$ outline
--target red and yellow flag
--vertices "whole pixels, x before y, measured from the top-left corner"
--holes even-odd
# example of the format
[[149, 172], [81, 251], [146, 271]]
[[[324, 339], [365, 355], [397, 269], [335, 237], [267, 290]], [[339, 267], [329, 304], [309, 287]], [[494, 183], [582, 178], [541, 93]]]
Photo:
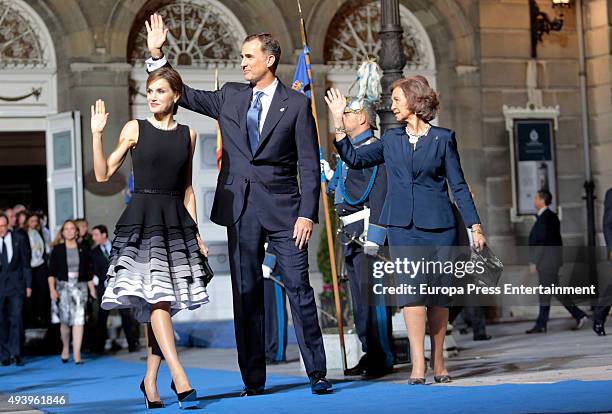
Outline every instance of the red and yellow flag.
[[[216, 148], [216, 159], [217, 167], [219, 171], [221, 170], [222, 152], [222, 138], [220, 128], [218, 122], [217, 123]], [[215, 71], [215, 89], [218, 90], [219, 88], [219, 77], [218, 68], [216, 68]]]

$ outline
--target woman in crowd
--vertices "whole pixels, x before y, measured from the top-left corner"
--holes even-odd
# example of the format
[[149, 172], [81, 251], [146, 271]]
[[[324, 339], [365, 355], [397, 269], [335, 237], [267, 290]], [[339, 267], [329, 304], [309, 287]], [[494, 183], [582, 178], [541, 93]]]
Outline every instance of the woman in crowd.
[[84, 330], [88, 293], [95, 298], [96, 293], [92, 278], [89, 248], [85, 245], [77, 243], [78, 231], [75, 222], [67, 219], [63, 224], [54, 243], [50, 259], [48, 283], [52, 302], [52, 323], [60, 323], [61, 338], [63, 347], [61, 357], [62, 363], [67, 363], [69, 359], [69, 353], [70, 337], [72, 332], [73, 359], [76, 365], [82, 364], [80, 353]]
[[[392, 110], [397, 121], [405, 123], [406, 127], [390, 129], [375, 143], [355, 149], [347, 138], [342, 119], [347, 99], [336, 89], [329, 90], [325, 99], [331, 111], [335, 125], [336, 147], [342, 159], [352, 168], [365, 168], [385, 163], [388, 176], [388, 187], [384, 205], [379, 222], [387, 227], [387, 234], [392, 257], [419, 260], [425, 253], [430, 260], [445, 260], [440, 253], [457, 244], [457, 226], [448, 192], [448, 183], [466, 225], [471, 229], [474, 245], [481, 249], [486, 242], [480, 225], [480, 221], [462, 171], [454, 131], [430, 125], [430, 121], [434, 119], [439, 105], [437, 94], [422, 75], [396, 81], [392, 85]], [[436, 294], [420, 294], [420, 285], [445, 286], [451, 284], [453, 275], [421, 274], [414, 277], [401, 278], [401, 282], [414, 286], [417, 292], [400, 298], [409, 337], [412, 367], [409, 385], [425, 384], [426, 366], [424, 352], [424, 340], [427, 320], [431, 339], [431, 356], [435, 382], [450, 382], [451, 378], [445, 366], [443, 352], [449, 313], [450, 297]]]
[[27, 232], [29, 239], [31, 251], [32, 285], [32, 295], [30, 299], [30, 313], [33, 325], [37, 327], [47, 327], [50, 321], [50, 307], [48, 279], [48, 269], [46, 261], [47, 257], [45, 244], [40, 227], [39, 218], [36, 214], [28, 214], [24, 228]]
[[89, 248], [91, 248], [93, 242], [92, 237], [88, 229], [88, 221], [84, 218], [80, 218], [74, 221], [78, 231], [78, 235], [77, 239], [78, 243], [85, 245]]

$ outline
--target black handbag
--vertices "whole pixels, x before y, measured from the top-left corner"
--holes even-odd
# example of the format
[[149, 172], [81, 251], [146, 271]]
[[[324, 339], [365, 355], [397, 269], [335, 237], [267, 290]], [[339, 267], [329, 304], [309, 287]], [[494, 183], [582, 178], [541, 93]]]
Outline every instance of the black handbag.
[[470, 261], [474, 263], [475, 269], [481, 269], [478, 263], [482, 263], [483, 272], [475, 271], [473, 275], [474, 282], [480, 286], [489, 287], [496, 287], [503, 272], [503, 262], [493, 253], [489, 247], [485, 245], [482, 250], [478, 251], [475, 247], [471, 247]]
[[208, 259], [205, 255], [203, 258], [203, 265], [204, 281], [204, 285], [207, 286], [210, 282], [212, 279], [214, 275], [214, 273], [212, 269], [209, 264]]

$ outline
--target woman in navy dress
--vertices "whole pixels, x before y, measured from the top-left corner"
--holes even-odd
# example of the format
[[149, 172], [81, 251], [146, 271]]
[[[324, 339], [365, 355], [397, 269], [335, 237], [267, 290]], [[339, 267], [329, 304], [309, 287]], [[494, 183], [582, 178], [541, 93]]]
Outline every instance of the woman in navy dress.
[[[448, 190], [449, 185], [466, 225], [471, 229], [475, 247], [482, 248], [485, 242], [479, 218], [462, 171], [454, 131], [434, 126], [428, 123], [435, 118], [439, 103], [436, 93], [422, 75], [398, 80], [392, 84], [392, 110], [398, 122], [406, 122], [406, 127], [388, 129], [379, 141], [370, 145], [355, 149], [346, 138], [342, 117], [346, 103], [345, 97], [336, 89], [329, 90], [325, 98], [333, 117], [336, 137], [335, 145], [341, 158], [352, 168], [366, 168], [385, 163], [388, 177], [387, 192], [379, 223], [387, 227], [388, 240], [392, 257], [419, 261], [423, 256], [426, 260], [443, 261], [450, 260], [450, 246], [457, 245], [457, 224], [451, 206]], [[427, 321], [431, 338], [431, 356], [435, 382], [451, 382], [450, 377], [445, 367], [443, 353], [450, 299], [447, 295], [420, 293], [420, 285], [425, 284], [427, 289], [452, 285], [453, 274], [425, 274], [421, 273], [412, 278], [395, 276], [402, 283], [416, 287], [416, 293], [398, 297], [402, 306], [410, 343], [412, 369], [409, 385], [424, 384], [426, 367], [424, 352], [424, 340]]]
[[205, 259], [207, 248], [198, 234], [195, 196], [192, 185], [192, 160], [196, 143], [196, 132], [187, 126], [178, 124], [173, 116], [182, 88], [182, 81], [178, 73], [165, 67], [149, 75], [147, 82], [147, 100], [152, 116], [146, 119], [129, 121], [121, 132], [116, 149], [107, 157], [103, 154], [102, 135], [108, 117], [103, 100], [99, 100], [92, 107], [91, 127], [93, 136], [94, 168], [97, 181], [106, 181], [119, 169], [129, 152], [131, 156], [134, 176], [134, 189], [131, 201], [117, 222], [112, 246], [106, 287], [101, 306], [107, 310], [115, 308], [132, 308], [137, 320], [148, 325], [149, 343], [146, 374], [140, 386], [147, 408], [163, 408], [156, 385], [158, 370], [163, 356], [170, 369], [172, 379], [171, 388], [176, 393], [181, 407], [185, 401], [196, 401], [197, 393], [191, 386], [177, 355], [172, 325], [171, 316], [182, 309], [194, 309], [208, 302], [206, 287]]

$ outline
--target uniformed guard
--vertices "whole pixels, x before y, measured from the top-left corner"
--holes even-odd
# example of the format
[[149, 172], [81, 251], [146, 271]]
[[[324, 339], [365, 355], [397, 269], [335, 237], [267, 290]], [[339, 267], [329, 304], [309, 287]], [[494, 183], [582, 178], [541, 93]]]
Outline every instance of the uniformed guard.
[[273, 249], [268, 242], [266, 245], [266, 251], [262, 268], [264, 280], [264, 300], [265, 322], [265, 340], [266, 364], [278, 364], [287, 362], [286, 352], [288, 340], [288, 317], [286, 305], [287, 299], [285, 289]]
[[[373, 257], [364, 254], [364, 247], [375, 252], [377, 244], [384, 244], [384, 228], [376, 226], [386, 192], [386, 173], [384, 165], [362, 170], [349, 169], [339, 158], [334, 172], [326, 161], [322, 161], [322, 168], [328, 180], [328, 191], [334, 191], [334, 202], [337, 214], [340, 220], [343, 249], [351, 293], [356, 330], [365, 354], [356, 366], [345, 371], [346, 375], [361, 375], [365, 377], [379, 377], [392, 371], [394, 357], [391, 349], [392, 333], [390, 312], [380, 298], [376, 299], [370, 293], [371, 285], [368, 270]], [[379, 78], [375, 75], [381, 71], [373, 60], [363, 64], [359, 71], [359, 93], [355, 96], [347, 98], [348, 104], [344, 114], [344, 126], [352, 144], [356, 147], [368, 145], [378, 139], [373, 135], [376, 128], [376, 114], [373, 103], [377, 99], [379, 94], [375, 93], [379, 88]], [[374, 232], [380, 236], [381, 232], [376, 230], [382, 230], [382, 237], [377, 238], [373, 237]], [[377, 299], [382, 304], [373, 303]]]

